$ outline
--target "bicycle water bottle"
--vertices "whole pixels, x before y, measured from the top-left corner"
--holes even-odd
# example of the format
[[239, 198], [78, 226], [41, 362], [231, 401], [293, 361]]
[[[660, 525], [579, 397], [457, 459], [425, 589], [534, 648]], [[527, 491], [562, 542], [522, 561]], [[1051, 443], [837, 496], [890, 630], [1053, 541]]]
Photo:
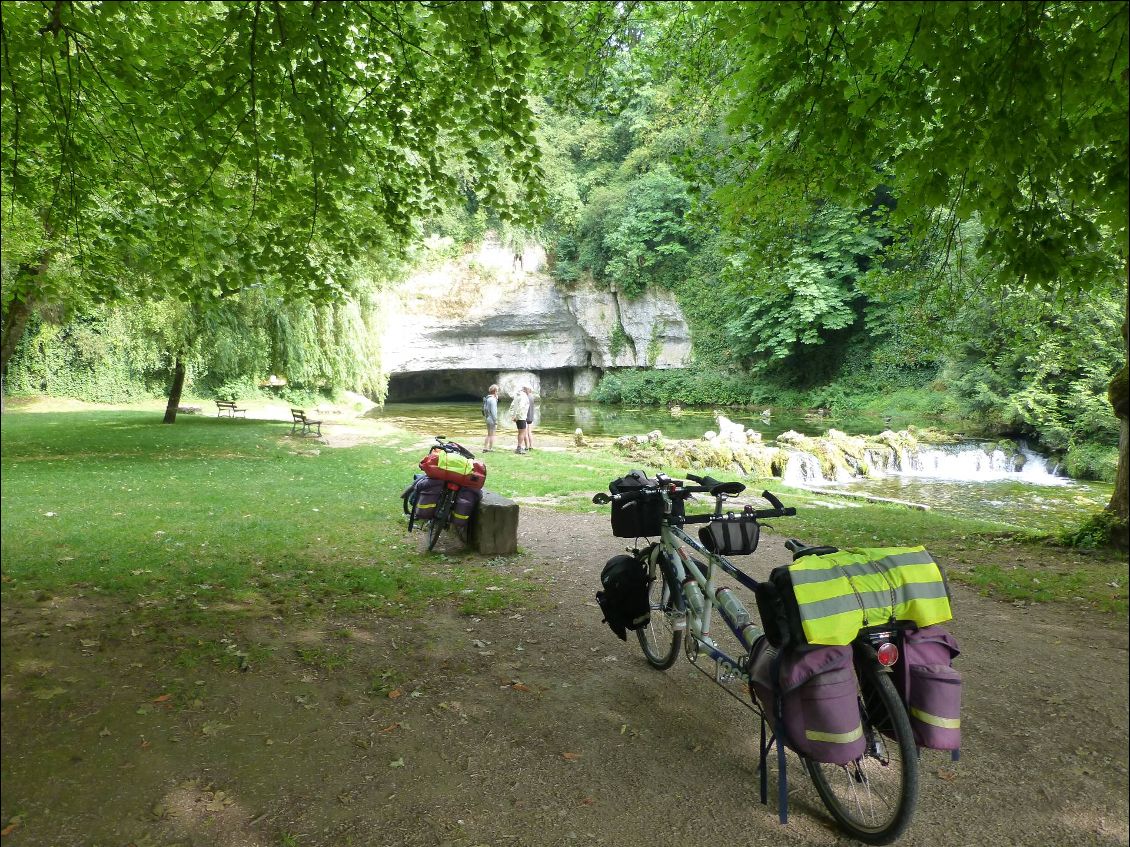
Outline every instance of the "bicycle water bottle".
[[737, 632], [744, 646], [750, 648], [754, 642], [762, 633], [761, 629], [752, 622], [748, 613], [730, 588], [726, 587], [721, 587], [716, 590], [716, 596], [719, 609], [723, 617], [733, 630]]
[[702, 591], [693, 577], [688, 576], [682, 583], [683, 590], [688, 604], [693, 612], [696, 616], [701, 614], [704, 607], [704, 596]]

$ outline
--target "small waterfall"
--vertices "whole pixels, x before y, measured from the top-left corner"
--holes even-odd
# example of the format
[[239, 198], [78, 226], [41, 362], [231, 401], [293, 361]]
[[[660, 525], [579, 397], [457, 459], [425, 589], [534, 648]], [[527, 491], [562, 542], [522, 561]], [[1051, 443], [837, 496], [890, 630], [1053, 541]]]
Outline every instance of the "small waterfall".
[[[1050, 468], [1047, 458], [1033, 451], [1024, 442], [1018, 442], [1016, 451], [998, 449], [995, 445], [967, 442], [947, 445], [924, 445], [916, 449], [869, 447], [864, 451], [863, 459], [873, 477], [900, 477], [930, 479], [954, 482], [985, 482], [1011, 480], [1042, 485], [1068, 485], [1071, 480], [1056, 473], [1058, 466]], [[847, 482], [866, 476], [858, 461], [845, 455], [844, 460], [848, 466], [838, 464], [835, 480], [830, 480], [823, 474], [820, 462], [814, 454], [787, 446], [788, 456], [782, 480], [787, 484], [804, 487]]]
[[1014, 480], [1046, 485], [1065, 485], [1070, 481], [1049, 471], [1047, 459], [1020, 443], [1016, 454], [981, 444], [960, 444], [924, 447], [908, 454], [904, 450], [896, 462], [874, 463], [873, 468], [876, 472], [954, 481], [983, 481]]
[[827, 482], [822, 472], [819, 460], [810, 453], [799, 451], [790, 451], [781, 481], [788, 485], [799, 487], [816, 484], [823, 484]]

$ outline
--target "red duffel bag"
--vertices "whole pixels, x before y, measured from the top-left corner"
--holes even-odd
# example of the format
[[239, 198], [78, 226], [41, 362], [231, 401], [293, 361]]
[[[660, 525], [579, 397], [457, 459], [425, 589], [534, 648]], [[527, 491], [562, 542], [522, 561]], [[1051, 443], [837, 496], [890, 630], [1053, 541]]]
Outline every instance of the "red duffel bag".
[[420, 468], [429, 478], [438, 479], [472, 489], [482, 489], [485, 483], [486, 467], [482, 461], [468, 459], [457, 453], [436, 450], [430, 453], [419, 464]]

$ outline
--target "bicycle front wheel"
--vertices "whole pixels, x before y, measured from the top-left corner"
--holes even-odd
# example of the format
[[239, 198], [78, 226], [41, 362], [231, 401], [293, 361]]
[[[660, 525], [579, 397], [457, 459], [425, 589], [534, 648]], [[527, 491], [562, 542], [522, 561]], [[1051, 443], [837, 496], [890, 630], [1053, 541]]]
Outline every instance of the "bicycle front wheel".
[[454, 495], [449, 489], [445, 489], [436, 507], [436, 512], [431, 521], [428, 530], [428, 539], [427, 550], [431, 551], [439, 539], [440, 535], [447, 525], [452, 508]]
[[645, 627], [636, 631], [646, 659], [652, 667], [661, 670], [669, 669], [677, 659], [683, 633], [675, 627], [675, 620], [685, 620], [684, 596], [666, 556], [660, 550], [656, 550], [648, 557], [650, 621]]
[[891, 843], [903, 833], [914, 814], [918, 781], [918, 755], [908, 717], [889, 675], [880, 671], [874, 659], [865, 659], [859, 672], [859, 699], [862, 727], [868, 744], [863, 756], [848, 765], [835, 765], [805, 760], [806, 767], [823, 802], [844, 831], [864, 843], [879, 845]]

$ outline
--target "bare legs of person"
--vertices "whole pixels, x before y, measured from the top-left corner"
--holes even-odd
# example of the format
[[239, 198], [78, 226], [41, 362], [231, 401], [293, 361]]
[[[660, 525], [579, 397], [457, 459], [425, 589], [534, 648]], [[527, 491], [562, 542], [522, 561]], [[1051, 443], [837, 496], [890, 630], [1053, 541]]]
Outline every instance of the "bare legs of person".
[[487, 425], [487, 434], [484, 443], [483, 452], [489, 452], [493, 449], [496, 425], [488, 422]]
[[527, 444], [527, 428], [525, 420], [520, 420], [516, 422], [518, 432], [517, 437], [517, 447], [515, 452], [519, 454], [526, 453], [528, 449]]

